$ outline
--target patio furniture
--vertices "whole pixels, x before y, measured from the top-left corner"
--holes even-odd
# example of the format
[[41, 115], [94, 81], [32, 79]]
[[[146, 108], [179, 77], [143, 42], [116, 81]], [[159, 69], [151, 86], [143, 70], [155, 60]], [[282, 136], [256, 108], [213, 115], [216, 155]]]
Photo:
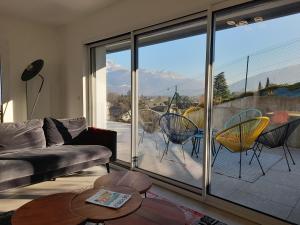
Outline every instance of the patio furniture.
[[183, 116], [187, 118], [193, 122], [199, 129], [203, 129], [204, 127], [204, 122], [205, 124], [204, 117], [204, 109], [200, 107], [189, 107], [183, 114]]
[[224, 125], [224, 127], [225, 129], [231, 127], [235, 125], [253, 118], [260, 117], [262, 116], [262, 112], [257, 109], [251, 108], [250, 109], [246, 109], [239, 112], [238, 113], [233, 115]]
[[[265, 132], [261, 134], [257, 140], [257, 143], [261, 144], [261, 146], [259, 149], [259, 157], [261, 153], [264, 146], [265, 147], [272, 149], [272, 148], [281, 147], [283, 148], [284, 154], [287, 164], [289, 171], [291, 171], [286, 151], [288, 152], [294, 165], [295, 165], [295, 162], [293, 158], [289, 148], [287, 144], [288, 139], [290, 136], [296, 129], [300, 124], [300, 119], [296, 119], [276, 128], [273, 129]], [[254, 156], [254, 155], [253, 155], [249, 163], [250, 165], [252, 161]]]
[[[262, 116], [262, 113], [258, 109], [250, 108], [241, 111], [235, 114], [228, 120], [226, 122], [224, 125], [224, 129], [231, 127], [235, 125], [243, 122], [253, 118], [260, 117]], [[216, 150], [214, 138], [213, 140], [213, 153], [214, 155], [216, 153], [215, 148]], [[247, 155], [247, 150], [246, 153]], [[217, 133], [216, 131], [215, 133]]]
[[[145, 132], [149, 134], [155, 134], [155, 132], [159, 131], [159, 120], [161, 116], [161, 114], [160, 113], [150, 109], [143, 109], [139, 110], [139, 123], [141, 126], [143, 130], [138, 144], [142, 143], [144, 138]], [[158, 149], [157, 146], [157, 141], [155, 140], [156, 149]]]
[[261, 169], [263, 174], [265, 174], [258, 157], [256, 153], [255, 149], [253, 149], [253, 144], [269, 123], [269, 117], [257, 117], [237, 124], [218, 132], [216, 135], [216, 139], [220, 144], [213, 161], [212, 166], [213, 167], [219, 152], [223, 145], [227, 150], [233, 153], [240, 153], [239, 170], [239, 178], [241, 178], [242, 153], [243, 152], [252, 149]]
[[167, 154], [170, 142], [181, 145], [181, 149], [183, 154], [184, 161], [185, 157], [183, 149], [183, 145], [198, 132], [198, 128], [197, 127], [192, 121], [185, 117], [184, 116], [172, 113], [166, 113], [160, 118], [159, 123], [160, 127], [162, 131], [166, 136], [167, 138], [166, 142], [166, 146], [160, 161], [162, 161], [163, 158], [165, 154]]
[[198, 127], [198, 131], [196, 135], [192, 138], [193, 150], [192, 148], [191, 156], [195, 155], [193, 154], [195, 153], [198, 159], [198, 155], [200, 150], [201, 139], [203, 139], [203, 137], [204, 131], [203, 133], [204, 125], [204, 109], [200, 107], [190, 107], [184, 112], [183, 116], [184, 116], [189, 119]]

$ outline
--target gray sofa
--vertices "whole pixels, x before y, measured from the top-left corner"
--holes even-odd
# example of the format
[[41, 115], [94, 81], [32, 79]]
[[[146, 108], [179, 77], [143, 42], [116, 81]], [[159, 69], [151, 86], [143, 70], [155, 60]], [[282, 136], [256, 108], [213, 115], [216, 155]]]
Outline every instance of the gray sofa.
[[6, 123], [0, 124], [0, 191], [7, 189], [36, 183], [52, 179], [67, 174], [82, 170], [95, 165], [105, 164], [109, 173], [109, 162], [116, 160], [116, 132], [112, 131], [87, 127], [85, 118], [67, 119], [58, 120], [51, 118], [46, 118], [43, 120], [33, 120], [20, 123]]

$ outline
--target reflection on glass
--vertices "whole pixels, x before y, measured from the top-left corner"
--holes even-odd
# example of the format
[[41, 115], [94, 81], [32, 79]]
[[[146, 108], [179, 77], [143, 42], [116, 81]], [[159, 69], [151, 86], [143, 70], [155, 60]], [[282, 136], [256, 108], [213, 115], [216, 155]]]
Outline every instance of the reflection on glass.
[[153, 32], [138, 37], [138, 68], [139, 118], [138, 167], [181, 182], [197, 187], [201, 187], [202, 169], [202, 153], [204, 106], [204, 83], [206, 27], [204, 19], [197, 21]]
[[99, 127], [117, 131], [117, 159], [127, 162], [130, 162], [131, 158], [131, 86], [131, 74], [130, 69], [131, 57], [129, 41], [120, 42], [114, 43], [110, 45], [98, 47], [96, 49], [96, 116], [97, 126]]
[[300, 32], [293, 24], [300, 23], [300, 13], [295, 13], [295, 6], [289, 6], [285, 8], [267, 8], [257, 5], [238, 9], [234, 12], [227, 10], [216, 14], [215, 62], [214, 66], [213, 131], [214, 136], [212, 153], [213, 157], [212, 180], [210, 190], [212, 194], [298, 224], [300, 220], [296, 215], [300, 213], [300, 208], [297, 203], [300, 198], [299, 189], [300, 183], [295, 181], [300, 180], [299, 166], [297, 162], [300, 158], [299, 126], [300, 122]]

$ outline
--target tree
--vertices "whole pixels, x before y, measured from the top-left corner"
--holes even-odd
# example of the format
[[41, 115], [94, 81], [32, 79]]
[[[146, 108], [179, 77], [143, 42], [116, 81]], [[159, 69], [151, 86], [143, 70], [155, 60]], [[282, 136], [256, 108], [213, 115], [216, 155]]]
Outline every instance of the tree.
[[262, 88], [261, 82], [259, 82], [258, 89], [259, 90], [263, 89]]
[[267, 79], [266, 83], [265, 88], [268, 88], [270, 85], [270, 81], [268, 76]]
[[230, 97], [230, 93], [225, 77], [224, 72], [222, 72], [215, 76], [214, 81], [214, 96], [215, 98], [228, 99]]

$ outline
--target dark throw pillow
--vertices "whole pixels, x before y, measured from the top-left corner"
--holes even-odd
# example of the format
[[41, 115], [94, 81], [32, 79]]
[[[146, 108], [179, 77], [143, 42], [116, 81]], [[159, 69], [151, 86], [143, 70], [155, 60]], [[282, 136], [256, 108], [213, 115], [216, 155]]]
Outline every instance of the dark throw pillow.
[[44, 127], [43, 127], [45, 134], [47, 145], [47, 146], [60, 145], [67, 144], [71, 143], [73, 139], [77, 137], [80, 133], [85, 132], [87, 129], [87, 125], [86, 120], [84, 117], [68, 119], [56, 119], [48, 117], [44, 119]]

